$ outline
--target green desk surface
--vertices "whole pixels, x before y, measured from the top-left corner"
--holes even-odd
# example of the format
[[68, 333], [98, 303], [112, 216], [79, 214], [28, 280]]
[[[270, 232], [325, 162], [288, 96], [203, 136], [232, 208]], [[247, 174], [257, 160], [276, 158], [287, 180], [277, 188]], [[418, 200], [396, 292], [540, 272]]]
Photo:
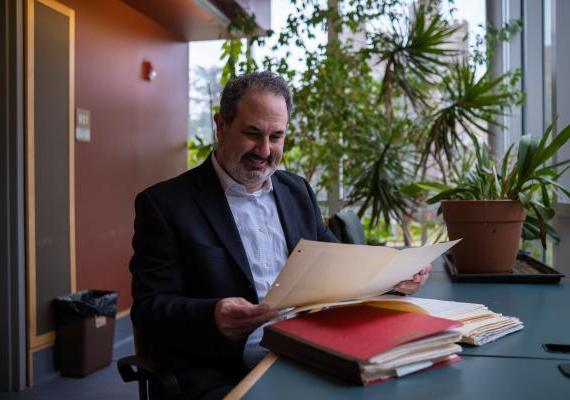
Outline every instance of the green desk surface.
[[483, 357], [464, 357], [460, 363], [430, 370], [424, 372], [366, 387], [353, 386], [283, 358], [279, 358], [250, 389], [243, 398], [252, 400], [259, 399], [279, 400], [284, 399], [331, 399], [395, 399], [402, 400], [435, 399], [440, 400], [451, 399], [472, 400], [500, 399], [533, 400], [539, 399], [558, 400], [570, 400], [570, 379], [563, 376], [557, 368], [559, 361], [547, 360]]
[[244, 399], [347, 399], [441, 399], [515, 399], [519, 400], [530, 399], [570, 399], [570, 379], [563, 376], [556, 367], [562, 362], [570, 362], [570, 354], [547, 353], [542, 347], [543, 343], [570, 343], [570, 279], [566, 278], [559, 284], [494, 284], [452, 283], [440, 263], [434, 263], [434, 269], [427, 284], [416, 296], [423, 297], [485, 304], [493, 311], [520, 318], [525, 324], [525, 329], [478, 348], [464, 346], [462, 362], [454, 365], [438, 368], [364, 388], [347, 384], [342, 381], [282, 357], [277, 360], [245, 394]]
[[545, 343], [561, 343], [570, 344], [570, 281], [567, 277], [558, 284], [488, 284], [466, 283], [452, 283], [447, 273], [435, 271], [431, 273], [430, 278], [425, 286], [415, 296], [420, 297], [486, 304], [492, 311], [520, 318], [526, 326], [523, 330], [480, 347], [470, 347], [464, 346], [464, 354], [473, 355], [528, 357], [559, 359], [570, 359], [570, 354], [552, 353], [546, 352], [541, 345]]

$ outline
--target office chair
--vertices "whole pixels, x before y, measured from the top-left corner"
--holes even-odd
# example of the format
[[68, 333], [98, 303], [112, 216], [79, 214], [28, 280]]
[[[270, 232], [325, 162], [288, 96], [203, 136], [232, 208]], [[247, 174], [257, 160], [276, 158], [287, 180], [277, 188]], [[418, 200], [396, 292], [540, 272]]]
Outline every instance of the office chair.
[[339, 212], [331, 217], [328, 224], [333, 233], [341, 243], [360, 244], [366, 244], [364, 229], [360, 220], [356, 213], [353, 210], [347, 209]]
[[139, 332], [133, 326], [133, 332], [136, 355], [124, 357], [118, 360], [117, 367], [120, 375], [124, 382], [138, 382], [139, 396], [139, 400], [175, 400], [181, 393], [181, 389], [174, 373], [158, 366], [151, 358], [148, 344], [145, 343], [143, 338]]

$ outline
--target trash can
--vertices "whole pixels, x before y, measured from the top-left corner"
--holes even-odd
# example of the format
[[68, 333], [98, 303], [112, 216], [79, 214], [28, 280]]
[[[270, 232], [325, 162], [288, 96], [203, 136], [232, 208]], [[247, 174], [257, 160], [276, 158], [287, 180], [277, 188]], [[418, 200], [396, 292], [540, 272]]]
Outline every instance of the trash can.
[[97, 290], [87, 290], [55, 298], [56, 324], [56, 359], [62, 375], [70, 377], [82, 377], [110, 364], [112, 360], [114, 331], [118, 292]]

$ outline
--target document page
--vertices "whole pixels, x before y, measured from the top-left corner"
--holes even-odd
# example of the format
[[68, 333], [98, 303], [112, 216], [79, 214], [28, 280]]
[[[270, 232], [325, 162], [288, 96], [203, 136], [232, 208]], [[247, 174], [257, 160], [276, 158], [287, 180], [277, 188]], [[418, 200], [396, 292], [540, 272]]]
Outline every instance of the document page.
[[430, 263], [459, 241], [455, 241], [402, 250], [386, 247], [331, 243], [301, 240], [290, 256], [285, 266], [271, 287], [264, 301], [273, 308], [300, 307], [320, 303], [331, 303], [377, 296], [390, 290], [400, 281], [412, 278], [421, 268]]

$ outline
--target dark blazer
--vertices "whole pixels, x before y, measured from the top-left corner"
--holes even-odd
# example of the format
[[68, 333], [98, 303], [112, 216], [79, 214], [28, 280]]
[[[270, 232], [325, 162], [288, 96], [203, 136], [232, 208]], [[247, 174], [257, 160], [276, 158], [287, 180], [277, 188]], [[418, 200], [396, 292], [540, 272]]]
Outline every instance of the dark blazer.
[[[215, 325], [214, 312], [216, 302], [223, 297], [242, 297], [253, 303], [258, 301], [245, 251], [223, 190], [209, 157], [202, 165], [167, 181], [155, 185], [138, 194], [135, 202], [136, 216], [133, 242], [134, 254], [131, 261], [133, 304], [131, 314], [134, 325], [151, 345], [153, 356], [172, 366], [183, 368], [231, 366], [242, 367], [242, 353], [245, 342], [232, 343], [220, 334]], [[271, 177], [279, 216], [290, 253], [301, 238], [324, 241], [336, 241], [335, 236], [325, 227], [313, 192], [305, 179], [284, 171], [278, 171]]]

